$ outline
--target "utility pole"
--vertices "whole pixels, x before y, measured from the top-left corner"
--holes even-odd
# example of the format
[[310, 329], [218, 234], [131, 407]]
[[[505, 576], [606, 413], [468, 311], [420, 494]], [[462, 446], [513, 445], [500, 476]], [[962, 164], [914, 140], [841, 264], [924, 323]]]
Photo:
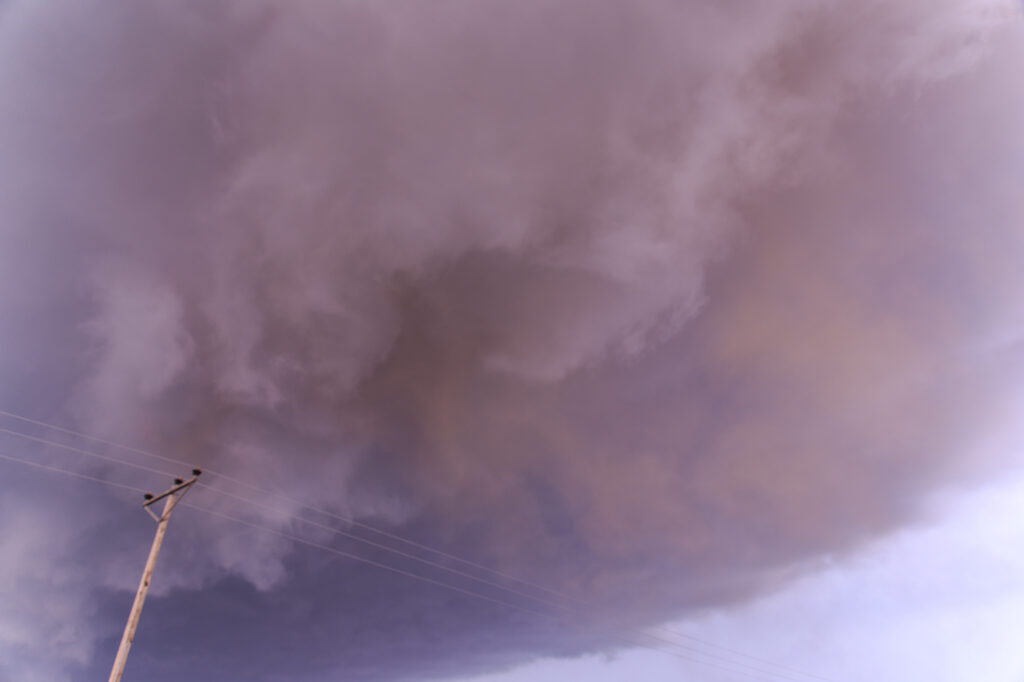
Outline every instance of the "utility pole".
[[[120, 682], [138, 623], [143, 605], [152, 577], [157, 557], [165, 534], [170, 513], [202, 473], [200, 469], [192, 469], [192, 478], [186, 480], [176, 478], [172, 487], [157, 496], [147, 493], [144, 497], [143, 507], [157, 523], [157, 527], [152, 545], [118, 650], [108, 682]], [[160, 516], [154, 514], [150, 506], [162, 499], [165, 500]]]

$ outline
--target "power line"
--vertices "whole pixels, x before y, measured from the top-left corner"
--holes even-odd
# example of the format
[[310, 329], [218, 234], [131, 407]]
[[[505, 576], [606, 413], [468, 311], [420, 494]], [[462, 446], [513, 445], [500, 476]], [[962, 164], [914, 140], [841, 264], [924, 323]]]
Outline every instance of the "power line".
[[[565, 611], [566, 605], [452, 568], [367, 539], [339, 529], [288, 512], [288, 519], [305, 523], [441, 570], [539, 603], [559, 611]], [[50, 440], [39, 438], [8, 429], [0, 428], [1, 432], [61, 448], [126, 466], [164, 475], [171, 475], [165, 472]], [[649, 637], [689, 651], [751, 669], [762, 673], [780, 676], [776, 671], [767, 671], [677, 642], [652, 634], [645, 634]], [[722, 650], [747, 659], [821, 680], [828, 679], [719, 646]], [[204, 484], [197, 485], [260, 508], [278, 513], [283, 510]], [[578, 599], [546, 588], [542, 588], [547, 592], [558, 596], [579, 606], [583, 605]], [[653, 628], [653, 630], [689, 639], [695, 639], [665, 628]], [[135, 451], [136, 449], [100, 439], [95, 440]], [[163, 460], [182, 463], [174, 459], [152, 454]], [[304, 508], [332, 515], [307, 505], [300, 505]], [[31, 423], [44, 424], [35, 420], [23, 418]], [[421, 545], [425, 549], [443, 554], [437, 550]], [[60, 430], [85, 437], [66, 429]], [[710, 643], [700, 642], [712, 646], [717, 646]], [[0, 410], [1, 414], [11, 414]], [[461, 559], [465, 563], [473, 563]]]
[[59, 442], [41, 438], [4, 428], [0, 427], [0, 433], [22, 438], [88, 456], [144, 471], [159, 474], [163, 476], [173, 476], [174, 474], [157, 469], [137, 464], [91, 451], [79, 448]]
[[396, 567], [303, 538], [299, 536], [267, 526], [248, 521], [217, 511], [191, 504], [185, 504], [186, 507], [232, 521], [236, 523], [267, 532], [359, 562], [463, 594], [471, 597], [481, 599], [508, 608], [549, 618], [555, 618], [553, 614], [536, 610], [462, 588], [419, 574]]
[[813, 679], [820, 680], [826, 682], [832, 682], [829, 678], [790, 667], [786, 665], [741, 652], [737, 650], [702, 639], [664, 626], [655, 629], [667, 634], [689, 640], [717, 649], [731, 653], [763, 664], [772, 666]]
[[655, 640], [686, 651], [696, 652], [703, 656], [726, 662], [731, 665], [755, 672], [762, 675], [768, 675], [775, 679], [782, 680], [786, 680], [790, 682], [804, 682], [803, 680], [781, 673], [760, 668], [691, 647], [682, 644], [673, 640], [646, 632], [643, 635]]
[[[566, 605], [452, 568], [367, 539], [331, 526], [320, 523], [288, 512], [289, 519], [305, 523], [438, 569], [539, 603], [559, 611], [565, 611]], [[166, 472], [57, 442], [39, 438], [1, 427], [1, 432], [61, 448], [126, 466], [164, 475], [171, 475]], [[820, 680], [825, 678], [690, 637], [662, 627], [651, 630], [697, 641], [747, 659]], [[680, 648], [764, 673], [779, 676], [777, 672], [763, 670], [679, 643], [653, 634], [645, 635]], [[171, 462], [184, 464], [185, 462], [83, 434], [61, 427], [54, 427], [59, 430], [74, 435]], [[461, 558], [371, 527], [357, 522], [353, 523], [419, 547], [498, 574], [499, 572]], [[203, 484], [197, 485], [262, 509], [278, 513], [284, 511], [245, 497]], [[538, 585], [537, 587], [577, 606], [583, 605], [578, 599]], [[353, 520], [297, 502], [302, 508], [351, 522]], [[37, 425], [50, 426], [43, 422], [18, 415], [14, 417]], [[285, 496], [267, 491], [260, 492], [290, 499]], [[238, 481], [247, 487], [261, 490], [243, 481]], [[0, 410], [0, 414], [11, 416], [14, 414]], [[220, 478], [231, 480], [228, 476], [221, 474]]]
[[[289, 520], [297, 521], [355, 541], [464, 578], [557, 608], [565, 608], [556, 602], [453, 568], [389, 546], [378, 543], [335, 527], [292, 514], [288, 514]], [[277, 512], [283, 511], [265, 504], [203, 484], [196, 484], [200, 487], [237, 500], [262, 510]]]
[[121, 449], [176, 464], [192, 464], [179, 459], [168, 457], [141, 449], [111, 441], [53, 424], [3, 410], [0, 410], [0, 415], [60, 432]]
[[[565, 619], [549, 612], [540, 611], [487, 596], [418, 574], [375, 561], [276, 529], [263, 525], [254, 523], [226, 514], [188, 503], [182, 503], [185, 507], [226, 519], [248, 527], [277, 535], [298, 543], [306, 545], [417, 580], [500, 605], [507, 608], [555, 620]], [[624, 635], [620, 632], [612, 635], [619, 640], [676, 657], [689, 662], [700, 664], [753, 679], [767, 680], [767, 678], [753, 678], [745, 672], [683, 654], [675, 651], [661, 649]], [[759, 673], [771, 675], [777, 679], [794, 680], [770, 672], [752, 669]], [[643, 636], [662, 641], [677, 647], [681, 645], [641, 632]], [[696, 651], [701, 656], [712, 657], [704, 652]], [[730, 661], [731, 665], [740, 665]]]
[[[181, 503], [186, 507], [252, 528], [280, 536], [295, 542], [316, 548], [324, 551], [462, 594], [518, 611], [556, 620], [565, 619], [551, 613], [536, 610], [485, 595], [370, 559], [303, 538], [299, 536], [193, 504]], [[767, 680], [762, 677], [754, 678], [748, 673], [674, 651], [644, 643], [618, 631], [610, 635], [624, 642], [676, 657], [687, 662], [700, 664], [752, 679]], [[143, 489], [128, 485], [22, 459], [0, 454], [0, 459], [7, 461], [137, 492], [143, 492]], [[681, 647], [678, 643], [641, 633], [645, 637], [663, 642], [675, 647]], [[754, 672], [770, 675], [780, 680], [776, 673], [751, 668]], [[715, 658], [705, 652], [695, 651], [700, 656]], [[726, 661], [731, 665], [750, 668], [732, 661]]]
[[[207, 473], [267, 495], [271, 495], [292, 502], [301, 508], [343, 521], [404, 543], [543, 591], [573, 604], [575, 609], [586, 605], [578, 599], [566, 594], [507, 574], [497, 570], [374, 527], [351, 518], [311, 506], [282, 494], [265, 490], [229, 475], [207, 470]], [[520, 597], [532, 600], [563, 613], [567, 605], [450, 567], [289, 512], [285, 512], [290, 520], [301, 522], [376, 548]], [[807, 677], [828, 682], [827, 678], [741, 652], [678, 632], [665, 627], [655, 627], [644, 635], [678, 648], [783, 679], [794, 680], [775, 671], [765, 670], [709, 652], [703, 651], [652, 633], [661, 632], [671, 636], [687, 639], [762, 664]], [[12, 413], [0, 409], [1, 415], [135, 453], [178, 464], [187, 464], [187, 462]], [[4, 428], [0, 428], [0, 432], [141, 470], [168, 476], [173, 474], [152, 468]], [[198, 486], [265, 510], [280, 513], [284, 510], [198, 482]], [[490, 601], [516, 608], [503, 601], [484, 597]], [[63, 472], [67, 470], [36, 465], [42, 468]], [[269, 532], [283, 533], [269, 528], [263, 528]], [[358, 556], [342, 553], [354, 559]], [[400, 569], [388, 569], [404, 573]], [[529, 608], [531, 613], [540, 613]], [[427, 579], [438, 584], [445, 584]]]
[[[343, 530], [290, 513], [284, 512], [292, 519], [321, 528], [356, 541], [471, 580], [497, 588], [541, 603], [559, 605], [547, 599], [462, 571], [371, 540]], [[37, 437], [0, 427], [0, 433], [23, 438], [36, 442], [67, 450], [106, 461], [167, 476], [174, 474], [103, 455], [92, 451]], [[261, 502], [201, 483], [196, 483], [197, 487], [205, 488], [265, 510], [279, 513], [284, 511]]]
[[[266, 526], [254, 523], [213, 510], [190, 504], [182, 503], [185, 507], [230, 520], [234, 522], [281, 536], [300, 543], [326, 550], [338, 555], [412, 578], [423, 581], [510, 608], [545, 617], [556, 617], [552, 614], [524, 607], [455, 586], [379, 562], [302, 538], [298, 536]], [[145, 494], [145, 489], [69, 470], [3, 454], [0, 454], [0, 460], [6, 461], [106, 485]], [[297, 519], [326, 528], [330, 527], [303, 519]], [[219, 493], [224, 492], [203, 485], [203, 487]]]
[[[506, 607], [545, 617], [554, 618], [553, 614], [528, 608], [455, 586], [440, 581], [325, 545], [267, 526], [247, 521], [221, 512], [184, 502], [183, 506], [253, 528], [268, 532], [360, 562], [461, 593], [476, 598], [482, 599]], [[145, 489], [69, 470], [3, 454], [0, 454], [2, 460], [110, 486], [146, 494]], [[202, 486], [215, 492], [221, 492], [206, 486]]]
[[[327, 530], [333, 533], [353, 540], [471, 580], [558, 608], [562, 606], [550, 600], [483, 578], [471, 574], [362, 537], [352, 533], [287, 512], [289, 519]], [[168, 476], [172, 474], [79, 448], [0, 427], [0, 433], [23, 438], [122, 465]], [[284, 511], [261, 502], [201, 483], [196, 483], [197, 487], [204, 488], [264, 510], [280, 513]], [[571, 598], [563, 596], [566, 600]]]
[[[204, 468], [207, 474], [244, 487], [263, 495], [270, 495], [299, 506], [300, 508], [327, 516], [408, 545], [493, 574], [506, 579], [564, 598], [564, 595], [546, 587], [501, 571], [417, 542], [358, 520], [350, 516], [343, 515], [321, 508], [313, 507], [302, 501], [281, 493], [265, 489], [233, 476], [208, 468]], [[166, 462], [194, 466], [193, 463], [159, 454], [152, 451], [134, 447], [7, 411], [0, 410], [0, 415], [74, 436]]]
[[[566, 605], [533, 595], [427, 560], [362, 538], [333, 527], [290, 514], [290, 519], [316, 527], [399, 555], [429, 566], [523, 597], [534, 600], [548, 607], [561, 611], [566, 609]], [[802, 682], [796, 678], [786, 676], [776, 672], [759, 668], [692, 647], [646, 631], [645, 636], [685, 650], [743, 667], [764, 674], [774, 675], [780, 679]], [[268, 511], [281, 511], [249, 499], [219, 490], [203, 484], [196, 485]], [[672, 634], [677, 634], [662, 628], [652, 628], [651, 631], [666, 631]], [[762, 663], [784, 667], [763, 660]], [[801, 674], [810, 675], [793, 670]]]
[[0, 454], [0, 460], [21, 464], [39, 469], [62, 474], [89, 481], [96, 482], [123, 489], [141, 493], [147, 493], [144, 489], [80, 473], [58, 467], [52, 466], [17, 458], [4, 454]]
[[[546, 606], [559, 610], [566, 609], [565, 605], [494, 582], [367, 539], [337, 528], [295, 515], [289, 514], [289, 519], [301, 522], [414, 561], [518, 596], [536, 601]], [[56, 442], [34, 437], [7, 429], [0, 428], [0, 432], [69, 450], [78, 453], [98, 457], [104, 460], [161, 474], [165, 472], [137, 465], [86, 450], [69, 446]], [[725, 661], [760, 672], [773, 673], [749, 666], [660, 637], [648, 634], [647, 636], [698, 654]], [[277, 512], [283, 511], [259, 502], [204, 484], [196, 483], [197, 487], [201, 487], [251, 505], [260, 509]], [[506, 606], [512, 606], [506, 602], [456, 588], [467, 593], [487, 599]], [[369, 561], [347, 553], [344, 555], [364, 561]], [[51, 467], [40, 467], [59, 471]], [[102, 482], [102, 479], [88, 477]], [[441, 585], [440, 581], [430, 581]], [[531, 613], [541, 613], [530, 609]], [[216, 515], [225, 515], [210, 511]], [[280, 531], [272, 531], [280, 535]]]

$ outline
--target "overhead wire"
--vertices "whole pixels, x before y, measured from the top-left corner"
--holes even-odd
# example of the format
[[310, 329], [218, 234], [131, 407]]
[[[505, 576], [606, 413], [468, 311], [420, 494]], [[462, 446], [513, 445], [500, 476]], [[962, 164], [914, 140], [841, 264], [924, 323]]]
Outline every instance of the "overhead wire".
[[[348, 538], [470, 580], [564, 611], [565, 605], [431, 561], [325, 524], [286, 512], [289, 519], [317, 527]], [[696, 641], [750, 660], [815, 679], [828, 680], [826, 678], [697, 639], [659, 626], [644, 635], [673, 646], [761, 672], [778, 676], [776, 671], [766, 671], [650, 633], [664, 632], [670, 635]], [[105, 460], [114, 463], [154, 473], [170, 476], [168, 472], [136, 464], [80, 448], [0, 427], [0, 432]], [[91, 436], [5, 411], [0, 410], [0, 414], [81, 437], [178, 464], [188, 464], [183, 460], [175, 459]], [[260, 502], [204, 484], [197, 484], [203, 487], [262, 509], [279, 513], [283, 511]], [[495, 573], [499, 572], [427, 546], [418, 544], [395, 535], [381, 532], [430, 551], [451, 557], [465, 563], [475, 565]], [[579, 600], [559, 592], [538, 586], [547, 592], [581, 605]], [[343, 517], [300, 503], [302, 508], [350, 521], [347, 517]], [[260, 490], [243, 481], [238, 481], [251, 488]], [[273, 495], [272, 491], [259, 491]], [[220, 478], [231, 478], [221, 474]]]
[[[310, 525], [370, 546], [523, 598], [529, 599], [564, 613], [566, 605], [426, 559], [345, 531], [200, 482], [198, 486], [268, 511], [286, 514], [290, 520]], [[828, 681], [823, 677], [709, 642], [663, 627], [656, 627], [644, 632], [644, 636], [689, 652], [723, 661], [780, 679], [796, 680], [773, 670], [765, 670], [666, 638], [652, 633], [659, 632], [704, 644], [743, 658], [809, 678]], [[362, 523], [350, 518], [310, 506], [281, 494], [263, 490], [239, 479], [207, 470], [222, 479], [240, 484], [255, 491], [295, 502], [301, 508], [335, 518], [423, 549], [539, 589], [573, 603], [578, 607], [585, 605], [579, 600], [560, 592], [516, 578], [482, 565]], [[128, 451], [177, 464], [188, 464], [188, 462], [93, 436], [6, 411], [0, 410], [1, 415]], [[16, 436], [129, 467], [167, 476], [174, 474], [97, 453], [0, 427], [0, 433]], [[203, 510], [212, 514], [325, 549], [359, 561], [373, 564], [404, 575], [417, 575], [390, 566], [290, 535], [278, 530], [254, 524], [211, 510]], [[425, 581], [441, 585], [509, 607], [551, 617], [554, 616], [515, 605], [422, 576]], [[142, 489], [39, 464], [29, 465], [138, 491]], [[4, 455], [3, 459], [27, 463]]]
[[[414, 541], [344, 515], [310, 505], [278, 492], [264, 489], [236, 477], [211, 469], [206, 469], [206, 473], [265, 495], [271, 495], [292, 503], [308, 511], [312, 511], [449, 559], [540, 590], [564, 600], [578, 603], [578, 599], [566, 594], [481, 564]], [[0, 410], [0, 414], [7, 417], [166, 462], [193, 466], [190, 462], [92, 435], [4, 410]], [[343, 536], [479, 582], [541, 602], [546, 600], [439, 564], [372, 541], [339, 529], [296, 516], [299, 521], [326, 529]], [[166, 472], [49, 440], [42, 439], [0, 427], [0, 432], [22, 437], [53, 446], [162, 475], [173, 475]], [[664, 628], [653, 628], [673, 635], [685, 638], [769, 665], [786, 669], [786, 666], [745, 654]], [[198, 487], [204, 487], [267, 510], [281, 511], [255, 501], [199, 482]], [[791, 670], [810, 677], [825, 680], [819, 676]]]
[[[264, 525], [242, 519], [191, 503], [182, 503], [182, 506], [252, 528], [280, 536], [286, 539], [369, 565], [468, 596], [522, 612], [553, 619], [566, 620], [564, 616], [525, 607], [441, 581], [348, 552]], [[142, 488], [28, 460], [0, 454], [0, 460], [19, 464], [135, 492], [146, 492]], [[742, 675], [749, 679], [771, 680], [762, 677], [754, 678], [747, 673], [673, 650], [668, 650], [647, 644], [621, 632], [612, 633], [615, 639], [675, 657], [688, 662], [713, 667], [730, 673]], [[732, 665], [747, 668], [757, 673], [770, 675], [775, 679], [796, 679], [781, 677], [776, 673], [757, 669], [725, 659], [721, 659]], [[678, 643], [652, 636], [648, 633], [639, 633], [644, 637], [660, 641], [674, 647], [680, 647]], [[691, 650], [698, 655], [707, 658], [718, 658], [703, 651]]]
[[[439, 569], [521, 597], [531, 599], [559, 612], [562, 617], [569, 617], [565, 613], [566, 605], [546, 599], [448, 567], [354, 535], [331, 526], [297, 516], [290, 516], [289, 520], [297, 521], [345, 537], [349, 538]], [[773, 675], [779, 679], [803, 682], [795, 677], [783, 676], [774, 671], [766, 670], [692, 647], [655, 634], [661, 628], [652, 628], [642, 634], [647, 637], [684, 650], [742, 667], [764, 674]], [[202, 484], [196, 484], [210, 490], [267, 511], [280, 511], [267, 505]], [[217, 515], [238, 520], [218, 512]], [[544, 614], [553, 617], [553, 612]], [[531, 609], [532, 614], [538, 612]]]
[[[182, 506], [231, 521], [258, 530], [274, 534], [289, 540], [420, 581], [424, 582], [514, 610], [550, 619], [565, 620], [564, 616], [530, 608], [485, 595], [386, 564], [307, 539], [297, 535], [259, 524], [191, 503], [182, 503]], [[685, 661], [711, 667], [734, 674], [742, 675], [748, 679], [764, 680], [766, 682], [779, 679], [799, 682], [796, 678], [784, 677], [769, 671], [758, 670], [732, 661], [726, 661], [731, 665], [750, 669], [757, 673], [771, 677], [751, 677], [750, 673], [684, 654], [674, 650], [665, 650], [616, 631], [612, 636], [622, 641], [678, 658]], [[640, 633], [641, 636], [661, 641], [675, 647], [679, 644], [661, 638], [653, 637], [647, 633]], [[698, 655], [711, 658], [706, 652], [696, 651]]]
[[692, 641], [700, 644], [727, 652], [767, 665], [773, 666], [789, 672], [825, 682], [833, 682], [828, 678], [817, 674], [811, 673], [776, 662], [739, 651], [735, 649], [696, 637], [665, 626], [658, 626], [655, 630], [666, 633], [672, 636]]
[[129, 485], [61, 468], [10, 456], [5, 454], [0, 454], [0, 459], [9, 462], [16, 463], [39, 469], [71, 476], [76, 478], [104, 484], [110, 486], [141, 493], [146, 493], [144, 489]]
[[106, 445], [176, 464], [190, 464], [184, 460], [168, 457], [160, 454], [112, 441], [47, 422], [4, 410], [0, 410], [0, 415], [23, 422], [31, 424]]
[[460, 593], [471, 597], [481, 599], [508, 608], [546, 617], [553, 617], [552, 614], [522, 606], [447, 583], [352, 553], [342, 550], [290, 533], [261, 524], [255, 523], [221, 512], [190, 503], [182, 503], [183, 506], [246, 526], [283, 537], [293, 541], [332, 553], [365, 564]]
[[[415, 572], [406, 570], [306, 539], [276, 528], [246, 520], [191, 503], [183, 502], [181, 506], [279, 536], [287, 540], [398, 574], [402, 576], [515, 610], [561, 621], [561, 615], [526, 607], [436, 580]], [[116, 487], [137, 493], [144, 493], [143, 488], [40, 463], [0, 454], [0, 460]], [[746, 673], [672, 650], [659, 648], [622, 634], [615, 634], [616, 638], [634, 645], [677, 657], [689, 663], [715, 668], [729, 673], [741, 675], [749, 679], [769, 680], [763, 677], [755, 678]], [[708, 655], [704, 652], [697, 651], [698, 655]], [[675, 643], [664, 640], [671, 645]], [[728, 664], [736, 665], [733, 661]]]
[[84, 455], [96, 458], [147, 472], [159, 474], [163, 476], [173, 476], [174, 474], [161, 470], [130, 462], [73, 446], [60, 442], [42, 438], [0, 427], [0, 433], [17, 437]]
[[[334, 534], [348, 538], [352, 540], [473, 581], [548, 605], [560, 606], [550, 600], [477, 576], [371, 540], [332, 526], [318, 522], [234, 493], [202, 483], [196, 483], [197, 487], [208, 489], [222, 495], [242, 502], [263, 510], [278, 513], [285, 513], [289, 519], [329, 531]], [[0, 427], [0, 433], [27, 439], [31, 441], [71, 451], [83, 455], [95, 457], [101, 460], [167, 476], [175, 474], [136, 464], [84, 449]]]
[[[544, 586], [424, 544], [360, 521], [352, 517], [309, 505], [305, 502], [282, 493], [265, 489], [244, 480], [216, 470], [203, 467], [207, 474], [246, 488], [263, 495], [270, 495], [299, 506], [303, 509], [317, 513], [405, 544], [490, 573], [511, 581], [519, 583], [563, 598], [566, 596]], [[127, 445], [0, 409], [0, 415], [45, 428], [50, 429], [129, 452], [171, 463], [194, 466], [194, 464], [183, 459], [173, 458], [148, 450]]]
[[[289, 513], [289, 516], [300, 522], [326, 529], [334, 533], [385, 551], [399, 555], [417, 562], [443, 570], [524, 597], [547, 603], [551, 602], [535, 595], [447, 566], [331, 526]], [[173, 473], [137, 464], [59, 442], [0, 427], [0, 433], [25, 439], [133, 468], [172, 477]], [[213, 490], [220, 494], [269, 511], [279, 512], [284, 511], [261, 502], [201, 483], [197, 483], [197, 487]], [[319, 511], [302, 504], [303, 508]], [[176, 461], [169, 458], [161, 458], [170, 461]], [[11, 414], [0, 411], [3, 415]], [[430, 550], [439, 553], [437, 550]]]
[[[566, 608], [563, 604], [484, 578], [424, 558], [365, 538], [335, 527], [296, 515], [285, 512], [288, 516], [288, 520], [306, 524], [352, 540], [445, 572], [455, 575], [528, 599], [550, 606], [558, 608]], [[242, 502], [265, 511], [280, 512], [284, 511], [257, 501], [197, 482], [197, 487], [201, 487]]]

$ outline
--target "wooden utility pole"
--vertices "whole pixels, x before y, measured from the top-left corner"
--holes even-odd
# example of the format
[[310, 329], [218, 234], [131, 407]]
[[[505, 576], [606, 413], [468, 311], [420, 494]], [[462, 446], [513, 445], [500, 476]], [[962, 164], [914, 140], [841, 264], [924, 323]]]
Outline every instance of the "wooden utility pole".
[[[198, 469], [192, 469], [193, 477], [186, 481], [179, 478], [174, 481], [175, 485], [159, 495], [146, 494], [143, 507], [157, 523], [155, 535], [143, 573], [115, 659], [108, 682], [120, 682], [139, 620], [144, 601], [151, 581], [156, 561], [166, 530], [170, 514], [178, 502], [195, 482], [202, 472]], [[154, 514], [150, 506], [162, 499], [165, 500], [160, 516]]]

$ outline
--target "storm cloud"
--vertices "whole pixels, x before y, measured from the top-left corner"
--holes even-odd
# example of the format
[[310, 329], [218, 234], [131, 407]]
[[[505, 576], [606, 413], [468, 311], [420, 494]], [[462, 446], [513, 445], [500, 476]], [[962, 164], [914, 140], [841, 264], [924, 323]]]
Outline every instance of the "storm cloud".
[[[184, 648], [208, 657], [191, 679], [282, 679], [288, 657], [302, 655], [310, 679], [391, 679], [447, 675], [622, 645], [607, 633], [747, 600], [912, 521], [929, 493], [999, 466], [967, 457], [1020, 378], [1023, 148], [1009, 132], [1024, 111], [1020, 31], [1009, 3], [959, 0], [720, 2], [575, 0], [302, 2], [8, 3], [0, 12], [0, 300], [6, 404], [118, 441], [137, 443], [287, 494], [279, 516], [200, 489], [190, 501], [327, 543], [335, 540], [288, 518], [299, 500], [380, 526], [559, 592], [577, 605], [577, 615], [550, 619], [471, 600], [184, 510], [163, 563], [151, 627], [161, 632], [140, 655], [156, 680], [169, 679]], [[82, 521], [95, 541], [77, 573], [57, 580], [76, 628], [57, 670], [101, 670], [136, 574], [138, 547], [109, 535], [123, 511], [112, 500]], [[62, 522], [22, 495], [0, 545], [9, 585], [40, 580], [30, 540]], [[53, 655], [40, 641], [50, 622], [24, 605], [0, 641], [29, 663]], [[161, 485], [114, 467], [97, 472], [134, 485]], [[218, 607], [253, 617], [221, 623]], [[252, 494], [214, 477], [215, 489]], [[144, 543], [145, 524], [128, 534]]]

